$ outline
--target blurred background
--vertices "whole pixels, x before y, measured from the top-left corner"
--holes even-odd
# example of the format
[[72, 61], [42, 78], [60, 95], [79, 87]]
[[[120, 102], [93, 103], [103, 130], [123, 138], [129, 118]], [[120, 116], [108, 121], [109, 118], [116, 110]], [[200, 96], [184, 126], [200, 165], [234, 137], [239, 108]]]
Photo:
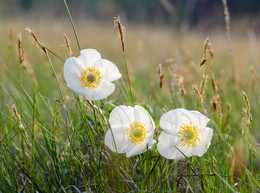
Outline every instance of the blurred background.
[[[122, 23], [126, 28], [126, 36], [125, 41], [130, 77], [133, 83], [135, 95], [140, 102], [146, 102], [152, 105], [154, 101], [164, 107], [171, 105], [171, 93], [169, 89], [170, 76], [164, 76], [164, 86], [160, 89], [158, 84], [157, 67], [161, 63], [165, 73], [169, 73], [169, 61], [174, 64], [175, 72], [185, 85], [187, 101], [191, 101], [185, 105], [191, 109], [197, 108], [193, 102], [194, 95], [193, 84], [199, 85], [203, 77], [203, 72], [199, 67], [203, 54], [205, 39], [210, 36], [211, 48], [214, 58], [210, 68], [208, 84], [209, 92], [212, 92], [210, 78], [215, 76], [222, 97], [224, 106], [229, 102], [234, 104], [234, 111], [240, 118], [242, 101], [240, 94], [243, 89], [251, 98], [252, 106], [260, 106], [260, 97], [255, 90], [260, 82], [258, 78], [251, 72], [252, 68], [259, 74], [260, 68], [258, 64], [260, 59], [259, 50], [260, 41], [259, 37], [260, 27], [260, 0], [227, 0], [228, 7], [230, 14], [231, 42], [229, 46], [228, 42], [224, 12], [223, 0], [67, 0], [75, 25], [81, 48], [93, 48], [102, 53], [102, 57], [113, 61], [123, 73], [125, 72], [120, 40], [117, 31], [114, 27], [114, 17], [120, 15]], [[51, 76], [49, 64], [44, 53], [37, 46], [31, 36], [25, 28], [29, 26], [44, 45], [64, 59], [68, 57], [67, 49], [65, 45], [64, 34], [65, 32], [70, 40], [74, 56], [78, 56], [79, 52], [67, 12], [63, 0], [0, 0], [0, 64], [6, 64], [15, 70], [19, 64], [17, 45], [17, 34], [21, 33], [26, 62], [31, 64], [38, 82], [39, 89], [46, 96], [55, 96], [58, 92]], [[63, 76], [63, 62], [52, 56], [57, 73], [65, 89], [66, 85]], [[223, 97], [230, 95], [230, 88], [235, 89], [233, 97]], [[204, 102], [211, 103], [210, 97]], [[3, 75], [5, 68], [1, 68]], [[255, 113], [260, 116], [256, 108]], [[241, 123], [236, 123], [238, 128]], [[236, 80], [235, 84], [232, 79]]]
[[[84, 18], [88, 20], [96, 20], [103, 21], [110, 20], [119, 14], [125, 21], [136, 24], [149, 25], [169, 25], [178, 28], [181, 26], [188, 28], [203, 28], [203, 30], [211, 30], [223, 27], [224, 23], [223, 10], [223, 5], [221, 0], [130, 0], [68, 0], [67, 2], [75, 19]], [[5, 17], [13, 18], [22, 17], [30, 17], [35, 20], [38, 20], [44, 18], [62, 18], [67, 17], [63, 2], [63, 0], [0, 0], [0, 12], [2, 19]], [[260, 0], [227, 0], [228, 6], [232, 20], [238, 20], [244, 24], [242, 27], [250, 27], [260, 31], [260, 24], [259, 20], [260, 16]]]

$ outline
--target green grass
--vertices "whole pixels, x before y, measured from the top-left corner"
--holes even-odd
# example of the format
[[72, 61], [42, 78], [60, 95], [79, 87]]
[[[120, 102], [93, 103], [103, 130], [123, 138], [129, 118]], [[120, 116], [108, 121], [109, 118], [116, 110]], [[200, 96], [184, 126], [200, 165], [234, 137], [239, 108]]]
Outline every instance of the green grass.
[[[118, 104], [132, 105], [124, 87], [127, 82], [120, 42], [113, 26], [90, 23], [86, 24], [80, 20], [76, 24], [80, 48], [94, 48], [100, 51], [103, 57], [113, 61], [118, 67], [123, 75], [123, 81], [116, 81], [116, 91], [105, 100], [90, 103], [80, 96], [75, 95], [67, 88], [62, 74], [63, 62], [49, 51], [47, 56], [37, 45], [33, 45], [26, 39], [31, 35], [23, 29], [29, 25], [43, 44], [64, 60], [67, 58], [67, 50], [63, 46], [63, 32], [67, 33], [71, 40], [72, 47], [75, 57], [80, 53], [68, 21], [60, 21], [60, 28], [55, 28], [56, 22], [44, 20], [42, 25], [36, 24], [32, 20], [24, 21], [13, 24], [15, 33], [22, 31], [26, 58], [24, 62], [28, 66], [27, 71], [19, 66], [16, 38], [7, 34], [13, 33], [8, 27], [8, 22], [4, 21], [0, 29], [1, 51], [0, 67], [1, 71], [0, 99], [0, 134], [2, 144], [0, 154], [0, 192], [9, 192], [145, 192], [254, 192], [260, 192], [260, 149], [259, 145], [260, 135], [259, 128], [259, 83], [251, 72], [250, 65], [256, 65], [259, 58], [252, 50], [258, 47], [246, 47], [248, 40], [244, 37], [232, 36], [236, 70], [236, 83], [232, 81], [230, 63], [224, 33], [210, 35], [211, 44], [214, 51], [214, 58], [206, 62], [200, 70], [199, 64], [203, 55], [203, 42], [208, 35], [196, 32], [180, 34], [169, 28], [161, 27], [127, 26], [126, 55], [135, 103], [143, 106], [150, 112], [156, 124], [155, 140], [161, 131], [158, 124], [160, 117], [164, 112], [180, 107], [204, 112], [192, 87], [195, 84], [199, 89], [207, 66], [208, 70], [203, 97], [204, 105], [210, 119], [209, 127], [213, 128], [214, 133], [210, 148], [202, 157], [192, 157], [182, 161], [167, 160], [159, 155], [156, 146], [142, 154], [128, 159], [124, 156], [112, 152], [104, 145], [104, 135], [110, 127], [108, 122], [109, 114]], [[221, 101], [221, 112], [212, 108], [214, 97], [211, 79], [214, 73], [218, 94]], [[242, 89], [248, 94], [253, 122], [249, 123], [249, 114], [242, 111], [247, 108], [242, 96]], [[156, 67], [161, 62], [165, 75], [163, 87], [160, 90]], [[170, 83], [173, 79], [169, 69], [169, 65], [165, 60], [173, 57], [174, 73], [174, 87]], [[180, 95], [180, 76], [184, 80], [185, 96]], [[22, 125], [19, 122], [12, 109], [12, 104], [16, 106]], [[231, 114], [227, 115], [227, 105], [231, 104]], [[36, 79], [37, 87], [32, 81], [32, 71]], [[257, 67], [253, 67], [259, 72]]]

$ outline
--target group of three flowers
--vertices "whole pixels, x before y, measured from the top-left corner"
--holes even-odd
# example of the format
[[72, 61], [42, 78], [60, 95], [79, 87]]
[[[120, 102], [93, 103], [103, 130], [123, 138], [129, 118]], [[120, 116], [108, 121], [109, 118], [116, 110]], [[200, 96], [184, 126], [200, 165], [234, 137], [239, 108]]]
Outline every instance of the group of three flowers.
[[[159, 137], [157, 147], [159, 153], [164, 157], [170, 159], [181, 159], [195, 155], [198, 156], [202, 156], [208, 149], [214, 131], [206, 126], [209, 121], [208, 118], [197, 111], [191, 111], [183, 109], [175, 109], [162, 115], [159, 125], [163, 130]], [[100, 100], [105, 98], [114, 92], [115, 86], [112, 82], [122, 77], [117, 67], [111, 62], [101, 58], [100, 53], [93, 49], [86, 49], [79, 52], [81, 53], [79, 57], [71, 57], [67, 59], [64, 65], [64, 76], [68, 87], [77, 94], [85, 96], [89, 100]], [[156, 142], [153, 138], [155, 127], [154, 122], [151, 116], [143, 107], [136, 105], [133, 107], [120, 105], [113, 110], [110, 114], [109, 121], [111, 127], [105, 135], [105, 144], [113, 151], [119, 153], [126, 153], [126, 157], [130, 157], [142, 153], [153, 146]]]

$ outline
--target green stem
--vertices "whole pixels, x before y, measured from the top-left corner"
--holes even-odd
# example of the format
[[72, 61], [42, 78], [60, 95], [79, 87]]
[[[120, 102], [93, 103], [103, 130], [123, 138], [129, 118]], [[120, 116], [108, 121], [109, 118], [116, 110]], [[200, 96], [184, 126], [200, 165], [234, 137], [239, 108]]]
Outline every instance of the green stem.
[[42, 45], [45, 49], [58, 58], [63, 62], [64, 62], [66, 61], [54, 52], [48, 48], [43, 45]]
[[64, 98], [63, 95], [60, 85], [58, 79], [57, 75], [52, 62], [47, 52], [46, 55], [50, 64], [55, 77], [56, 81], [58, 85], [59, 91], [62, 98], [62, 102]]
[[81, 50], [79, 42], [75, 28], [74, 23], [71, 16], [69, 8], [67, 4], [66, 0], [64, 0], [64, 3], [66, 7], [68, 15], [70, 19], [70, 20], [73, 30], [77, 43], [79, 51], [80, 50]]
[[128, 84], [130, 93], [131, 102], [134, 107], [134, 100], [131, 87], [131, 84], [129, 76], [128, 68], [126, 59], [126, 55], [124, 51], [123, 54], [124, 60], [126, 71]]
[[207, 65], [204, 76], [202, 86], [200, 95], [201, 94], [202, 96], [203, 93], [206, 81], [206, 79], [208, 68], [209, 65], [207, 63]]

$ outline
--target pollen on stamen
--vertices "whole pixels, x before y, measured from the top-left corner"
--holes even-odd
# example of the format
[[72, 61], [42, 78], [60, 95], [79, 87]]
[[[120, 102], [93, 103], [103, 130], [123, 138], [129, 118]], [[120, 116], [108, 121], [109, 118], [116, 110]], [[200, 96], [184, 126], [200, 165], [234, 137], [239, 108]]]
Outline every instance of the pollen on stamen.
[[148, 134], [147, 129], [144, 125], [141, 124], [141, 122], [135, 122], [130, 125], [130, 126], [127, 130], [127, 134], [128, 140], [129, 140], [136, 145], [140, 144], [140, 143], [144, 142], [147, 137]]
[[184, 147], [186, 144], [189, 148], [190, 146], [195, 147], [200, 141], [199, 136], [199, 132], [198, 127], [192, 125], [192, 123], [188, 124], [184, 124], [180, 126], [181, 128], [181, 129], [178, 133], [178, 139], [179, 137], [181, 142], [182, 140]]
[[101, 82], [101, 81], [103, 78], [103, 77], [100, 71], [97, 69], [93, 67], [89, 68], [84, 69], [82, 73], [81, 72], [81, 77], [80, 79], [83, 87], [92, 89], [94, 88], [98, 88], [100, 86]]

